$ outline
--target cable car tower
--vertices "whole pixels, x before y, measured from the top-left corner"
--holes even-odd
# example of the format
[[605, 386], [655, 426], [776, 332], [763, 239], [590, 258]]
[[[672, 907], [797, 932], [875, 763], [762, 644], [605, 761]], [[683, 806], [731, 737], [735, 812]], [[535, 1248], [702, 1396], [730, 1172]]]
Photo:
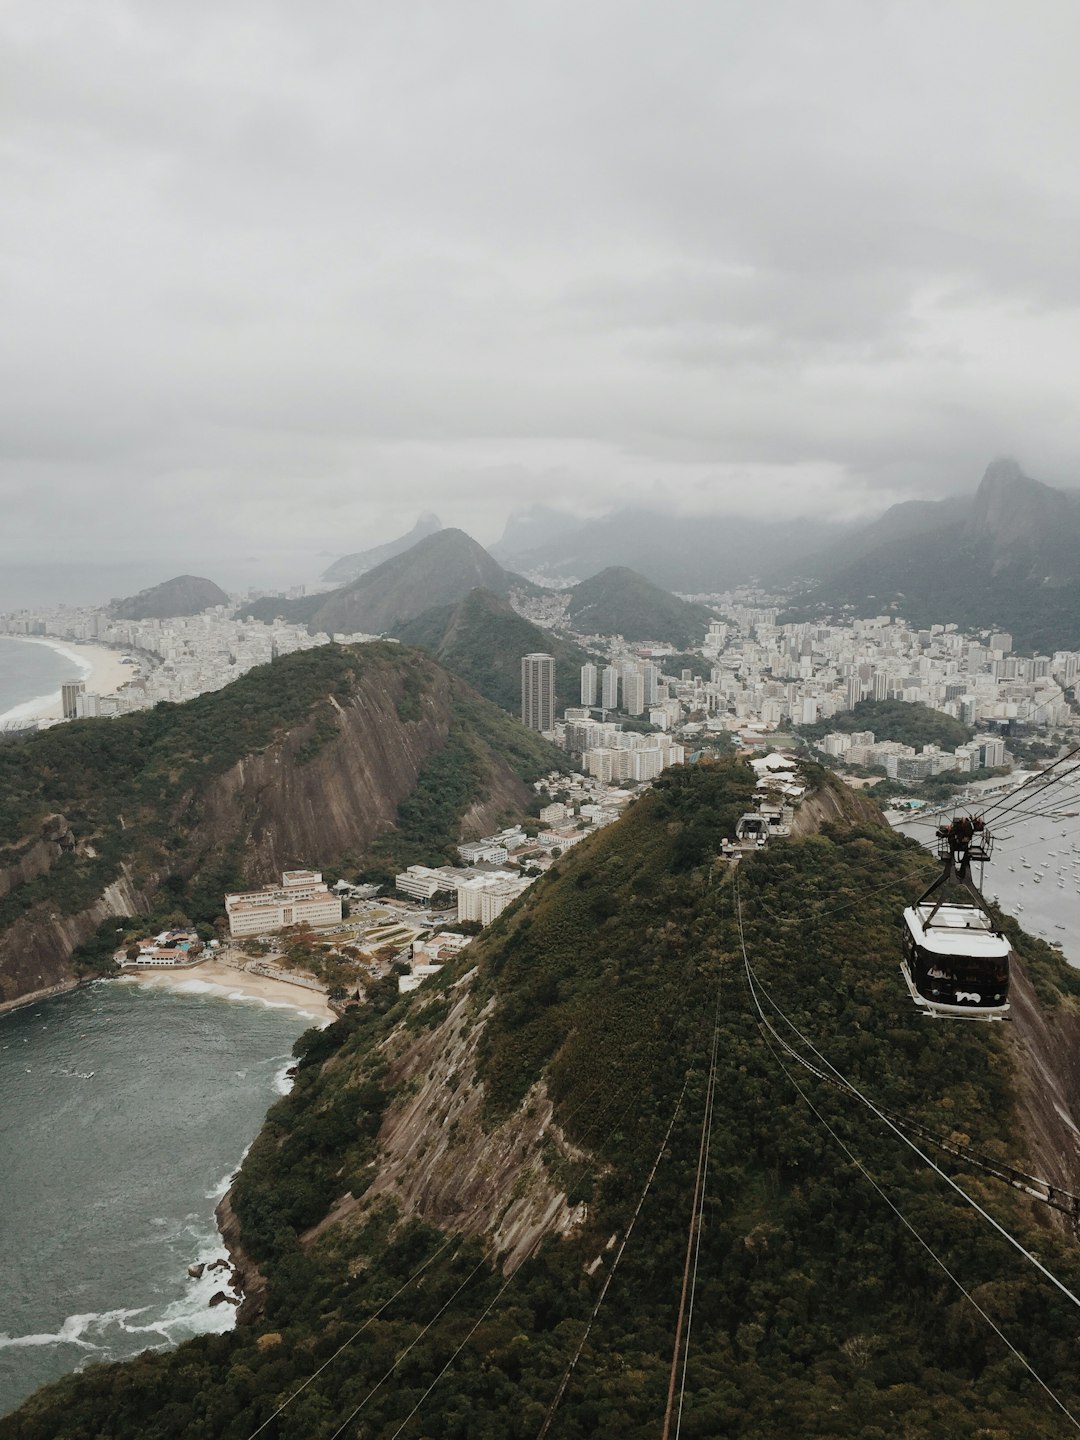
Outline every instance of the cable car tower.
[[[974, 862], [982, 867], [992, 854], [993, 838], [982, 817], [961, 816], [937, 829], [937, 853], [944, 869], [914, 905], [904, 910], [903, 958], [901, 968], [913, 1000], [929, 1017], [1001, 1020], [1009, 1013], [1008, 987], [1011, 948], [970, 873]], [[947, 899], [949, 890], [960, 894]]]

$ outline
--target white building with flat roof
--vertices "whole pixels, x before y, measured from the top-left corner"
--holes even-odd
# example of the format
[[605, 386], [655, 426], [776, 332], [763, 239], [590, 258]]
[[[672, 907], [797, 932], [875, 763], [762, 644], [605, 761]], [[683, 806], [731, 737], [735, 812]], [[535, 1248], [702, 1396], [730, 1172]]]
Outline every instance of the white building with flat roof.
[[243, 937], [282, 929], [295, 924], [303, 924], [316, 928], [340, 924], [342, 917], [342, 901], [324, 883], [320, 872], [298, 870], [283, 872], [281, 886], [268, 885], [258, 890], [225, 895], [225, 907], [232, 937]]

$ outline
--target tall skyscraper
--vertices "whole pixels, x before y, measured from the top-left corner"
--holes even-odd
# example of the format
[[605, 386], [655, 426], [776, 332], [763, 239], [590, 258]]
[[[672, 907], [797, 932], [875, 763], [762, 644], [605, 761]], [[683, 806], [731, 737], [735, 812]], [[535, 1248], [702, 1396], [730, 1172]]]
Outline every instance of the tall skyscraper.
[[555, 711], [555, 661], [551, 655], [539, 652], [526, 655], [522, 659], [522, 721], [527, 727], [545, 733], [554, 729]]
[[74, 719], [77, 715], [77, 697], [85, 693], [86, 687], [84, 681], [63, 682], [61, 689], [62, 699], [62, 712], [64, 719]]
[[597, 694], [598, 672], [597, 667], [591, 663], [587, 663], [581, 667], [581, 705], [587, 707], [594, 707], [597, 703]]
[[645, 679], [641, 673], [624, 674], [623, 681], [623, 691], [624, 709], [632, 716], [637, 716], [643, 714], [645, 707]]
[[641, 666], [641, 671], [644, 681], [646, 707], [655, 704], [658, 698], [658, 688], [660, 672], [659, 668], [655, 663], [647, 662]]
[[602, 694], [601, 705], [606, 710], [614, 710], [618, 708], [619, 668], [610, 664], [604, 668], [602, 676]]

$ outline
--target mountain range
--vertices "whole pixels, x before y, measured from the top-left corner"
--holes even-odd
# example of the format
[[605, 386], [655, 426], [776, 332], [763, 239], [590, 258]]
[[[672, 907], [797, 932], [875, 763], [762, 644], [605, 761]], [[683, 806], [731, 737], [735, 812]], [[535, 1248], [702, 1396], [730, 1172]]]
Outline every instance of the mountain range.
[[[490, 638], [500, 625], [505, 633], [501, 647], [507, 654], [519, 643], [529, 642], [526, 649], [550, 649], [557, 643], [550, 632], [514, 618], [509, 604], [493, 610], [489, 600], [452, 618], [451, 613], [477, 588], [503, 601], [513, 592], [536, 598], [545, 594], [537, 585], [503, 568], [484, 548], [460, 529], [445, 527], [338, 589], [293, 600], [269, 596], [250, 605], [245, 613], [268, 622], [276, 617], [307, 625], [312, 632], [386, 634], [445, 653], [444, 627], [453, 625], [455, 633], [476, 621]], [[703, 640], [711, 613], [666, 591], [626, 567], [612, 567], [565, 592], [569, 623], [582, 634], [621, 634], [629, 641], [655, 641], [683, 647]], [[475, 644], [469, 641], [454, 644], [459, 655]]]
[[953, 623], [976, 632], [992, 629], [1011, 633], [1017, 649], [1038, 652], [1080, 646], [1080, 495], [1030, 479], [1015, 460], [1003, 459], [989, 465], [974, 495], [931, 502], [909, 502], [893, 507], [878, 520], [851, 535], [843, 545], [822, 550], [801, 568], [808, 578], [792, 599], [788, 618], [847, 613], [866, 615], [895, 611], [914, 624]]
[[586, 579], [609, 567], [629, 567], [665, 589], [691, 594], [719, 592], [757, 579], [789, 574], [807, 557], [850, 532], [855, 527], [808, 517], [760, 519], [736, 515], [684, 515], [641, 508], [624, 508], [598, 518], [584, 520], [542, 505], [511, 516], [501, 539], [490, 550], [500, 562], [517, 570], [560, 578]]
[[430, 609], [456, 604], [473, 588], [482, 587], [497, 595], [506, 597], [512, 590], [535, 591], [533, 584], [507, 571], [473, 539], [460, 529], [446, 528], [429, 535], [338, 589], [291, 601], [272, 596], [253, 603], [245, 613], [266, 621], [278, 617], [307, 625], [314, 632], [339, 633], [396, 634], [399, 628]]

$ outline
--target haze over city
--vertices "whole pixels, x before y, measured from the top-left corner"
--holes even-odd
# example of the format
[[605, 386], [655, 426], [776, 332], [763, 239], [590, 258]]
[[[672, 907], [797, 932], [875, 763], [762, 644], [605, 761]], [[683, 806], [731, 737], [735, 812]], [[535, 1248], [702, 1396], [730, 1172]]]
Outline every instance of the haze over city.
[[59, 9], [22, 0], [5, 10], [5, 339], [1, 399], [0, 560], [129, 559], [163, 543], [182, 556], [256, 556], [312, 573], [322, 557], [393, 537], [426, 508], [491, 544], [509, 512], [538, 498], [592, 515], [628, 502], [666, 509], [869, 517], [896, 499], [971, 490], [994, 454], [1022, 454], [1031, 475], [1070, 486], [1080, 445], [1073, 379], [1079, 357], [1075, 75], [1080, 15], [1063, 4], [805, 5], [465, 5], [69, 4]]

